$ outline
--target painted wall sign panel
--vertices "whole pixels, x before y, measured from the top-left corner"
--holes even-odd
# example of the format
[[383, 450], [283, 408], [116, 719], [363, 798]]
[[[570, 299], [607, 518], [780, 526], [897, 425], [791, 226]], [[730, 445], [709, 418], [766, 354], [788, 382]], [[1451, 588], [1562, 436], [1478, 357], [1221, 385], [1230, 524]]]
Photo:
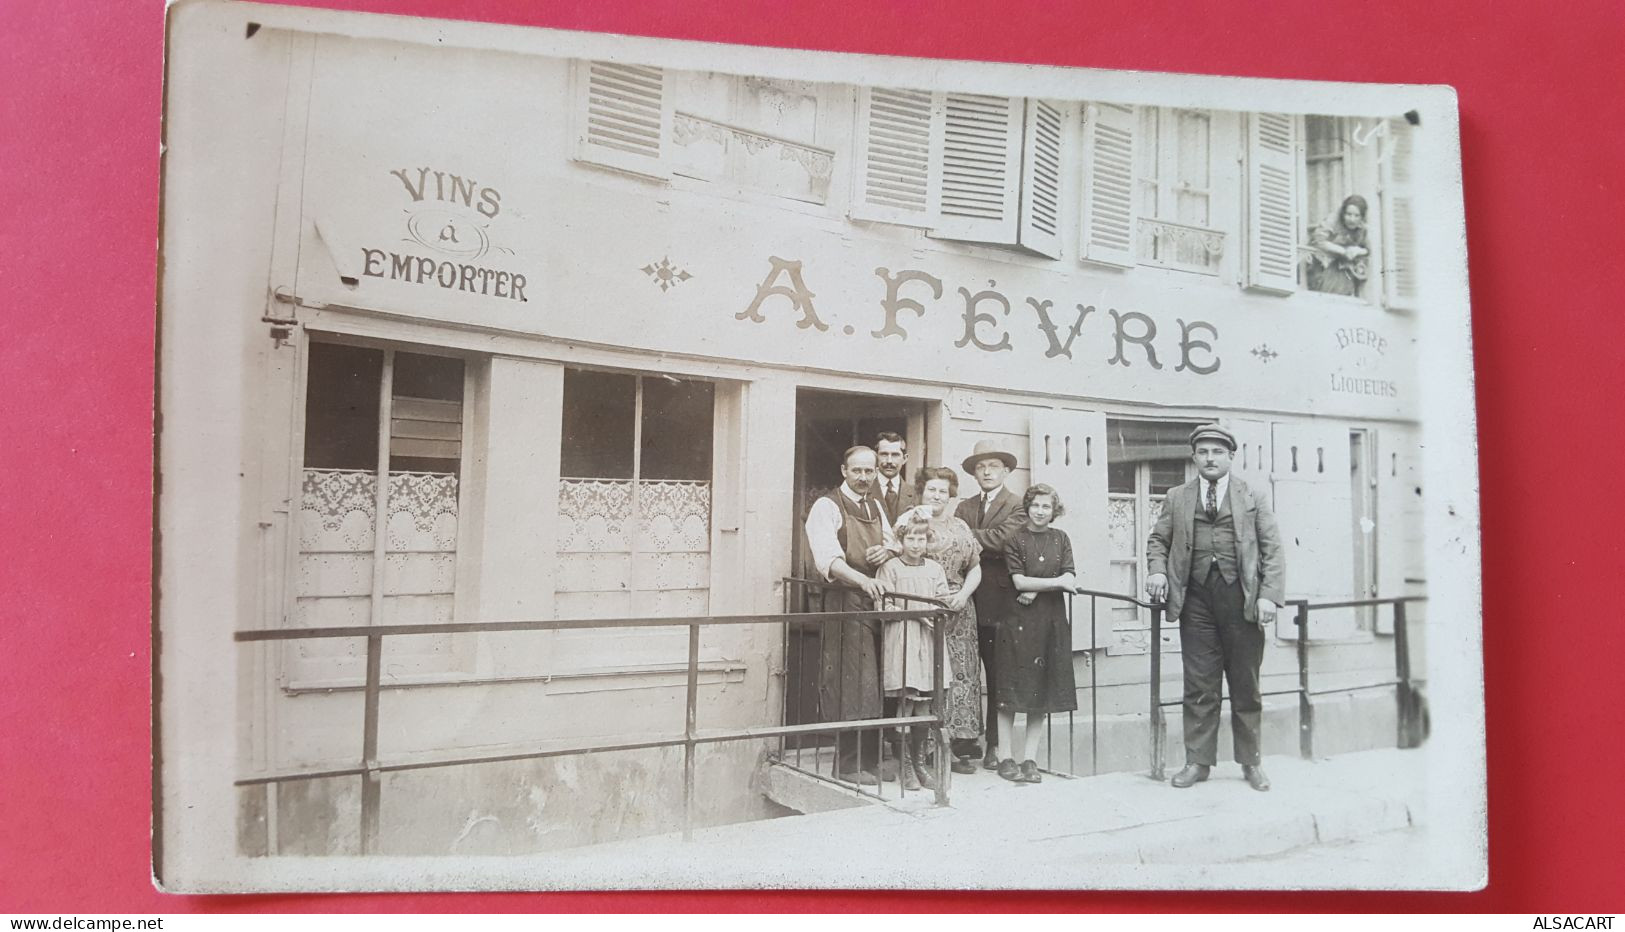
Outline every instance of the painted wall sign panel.
[[[543, 336], [756, 363], [840, 369], [943, 384], [1174, 405], [1210, 404], [1357, 417], [1414, 417], [1416, 400], [1411, 319], [1352, 302], [1255, 294], [1205, 277], [1144, 270], [1125, 273], [947, 243], [884, 225], [852, 224], [833, 209], [787, 208], [773, 198], [732, 198], [580, 166], [568, 159], [568, 114], [538, 106], [536, 100], [563, 99], [569, 63], [553, 59], [490, 55], [479, 62], [479, 82], [450, 80], [474, 62], [433, 50], [324, 39], [314, 83], [304, 202], [307, 220], [297, 293], [306, 302], [339, 304]], [[347, 242], [315, 249], [317, 216]]]

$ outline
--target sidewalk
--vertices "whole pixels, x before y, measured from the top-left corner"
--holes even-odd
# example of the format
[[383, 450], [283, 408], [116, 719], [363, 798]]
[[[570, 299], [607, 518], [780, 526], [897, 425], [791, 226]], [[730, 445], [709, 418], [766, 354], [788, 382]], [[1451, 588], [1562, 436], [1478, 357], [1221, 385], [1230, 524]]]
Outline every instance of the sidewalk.
[[554, 854], [544, 864], [551, 883], [592, 875], [600, 885], [609, 873], [631, 888], [700, 885], [753, 888], [787, 886], [945, 888], [1018, 887], [1024, 888], [1230, 886], [1289, 888], [1414, 886], [1428, 865], [1382, 862], [1352, 873], [1323, 862], [1296, 871], [1290, 851], [1398, 830], [1413, 830], [1427, 855], [1423, 810], [1426, 751], [1385, 749], [1308, 762], [1291, 756], [1265, 759], [1274, 789], [1262, 794], [1247, 788], [1235, 763], [1220, 764], [1208, 782], [1180, 791], [1136, 773], [1082, 778], [1047, 776], [1042, 784], [1017, 786], [986, 772], [953, 778], [949, 808], [932, 807], [929, 793], [862, 807], [698, 830], [690, 843], [669, 835]]

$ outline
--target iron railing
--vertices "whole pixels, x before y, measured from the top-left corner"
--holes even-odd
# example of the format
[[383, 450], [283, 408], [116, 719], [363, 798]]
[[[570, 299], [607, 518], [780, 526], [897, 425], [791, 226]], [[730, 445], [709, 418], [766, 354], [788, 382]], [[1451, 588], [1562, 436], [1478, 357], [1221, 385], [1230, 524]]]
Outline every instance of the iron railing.
[[[901, 593], [887, 593], [886, 599], [931, 606], [928, 610], [900, 614], [894, 611], [861, 613], [830, 611], [830, 601], [842, 604], [855, 591], [849, 587], [804, 578], [786, 577], [783, 582], [785, 618], [802, 618], [812, 615], [827, 619], [822, 623], [788, 622], [783, 628], [784, 686], [783, 722], [787, 724], [823, 723], [822, 730], [801, 731], [781, 737], [776, 763], [821, 780], [828, 780], [870, 797], [884, 798], [885, 731], [894, 728], [899, 746], [909, 741], [908, 731], [916, 726], [929, 728], [936, 804], [947, 805], [949, 752], [943, 728], [946, 717], [946, 633], [952, 614], [940, 600]], [[892, 621], [928, 613], [933, 645], [932, 684], [930, 715], [923, 716], [886, 715], [882, 718], [848, 722], [832, 721], [819, 706], [818, 696], [807, 693], [819, 689], [824, 640], [831, 636], [831, 618], [860, 621], [872, 616]], [[840, 777], [838, 734], [855, 732], [860, 745], [873, 736], [877, 768], [874, 789]], [[845, 677], [836, 677], [836, 707], [844, 706]], [[837, 623], [835, 636], [843, 639], [853, 636], [850, 624]], [[876, 656], [884, 670], [885, 656], [878, 646]], [[904, 627], [903, 655], [906, 659], [908, 630]], [[906, 764], [902, 754], [893, 757], [899, 768]], [[829, 775], [823, 773], [824, 757], [829, 758]], [[907, 792], [898, 774], [899, 796]], [[825, 754], [825, 748], [832, 743], [838, 745]]]
[[[1402, 749], [1420, 746], [1424, 736], [1422, 697], [1411, 669], [1410, 642], [1406, 605], [1426, 601], [1425, 595], [1316, 603], [1305, 600], [1288, 600], [1281, 611], [1291, 610], [1298, 633], [1295, 648], [1298, 677], [1297, 688], [1263, 691], [1262, 696], [1298, 695], [1300, 754], [1307, 759], [1313, 755], [1314, 710], [1312, 699], [1317, 696], [1394, 687], [1398, 712], [1397, 743]], [[1374, 607], [1392, 605], [1394, 614], [1393, 642], [1395, 678], [1318, 690], [1311, 688], [1308, 625], [1312, 611]], [[1165, 747], [1167, 734], [1166, 707], [1181, 705], [1182, 699], [1162, 699], [1162, 660], [1161, 632], [1167, 604], [1144, 600], [1128, 594], [1084, 589], [1067, 599], [1068, 619], [1075, 624], [1078, 599], [1088, 598], [1089, 645], [1073, 652], [1086, 656], [1089, 675], [1087, 687], [1079, 683], [1076, 690], [1089, 693], [1089, 775], [1099, 774], [1098, 612], [1101, 601], [1129, 604], [1150, 611], [1148, 689], [1149, 775], [1158, 780], [1166, 777]], [[1045, 771], [1066, 776], [1082, 775], [1077, 765], [1078, 738], [1076, 712], [1068, 712], [1065, 724], [1067, 735], [1066, 770], [1057, 766], [1055, 734], [1057, 715], [1047, 717]]]
[[[811, 626], [817, 630], [851, 621], [920, 620], [930, 624], [940, 645], [945, 628], [946, 608], [934, 600], [914, 599], [935, 604], [935, 608], [909, 611], [765, 614], [730, 616], [657, 617], [260, 629], [234, 632], [238, 643], [273, 642], [343, 638], [365, 638], [366, 646], [361, 756], [354, 766], [270, 773], [235, 780], [235, 786], [244, 787], [328, 778], [359, 777], [362, 781], [360, 807], [360, 853], [372, 854], [378, 850], [381, 776], [388, 773], [579, 755], [683, 747], [683, 838], [691, 838], [693, 827], [696, 747], [701, 745], [744, 740], [784, 739], [796, 736], [909, 727], [919, 725], [935, 728], [940, 737], [941, 705], [933, 705], [933, 715], [848, 721], [768, 725], [701, 731], [697, 719], [700, 632], [702, 628], [735, 625]], [[381, 671], [384, 639], [392, 637], [437, 634], [508, 633], [607, 628], [618, 628], [684, 627], [688, 628], [685, 725], [681, 736], [606, 744], [602, 743], [565, 747], [540, 747], [513, 752], [420, 760], [383, 760], [378, 752], [379, 700], [383, 685]], [[937, 780], [936, 803], [946, 805], [946, 780]], [[936, 695], [941, 695], [941, 649], [937, 650]], [[939, 770], [945, 755], [938, 754]]]
[[[1409, 637], [1406, 605], [1426, 601], [1425, 595], [1313, 603], [1308, 600], [1288, 600], [1282, 608], [1293, 607], [1297, 634], [1295, 650], [1299, 685], [1294, 689], [1262, 691], [1261, 696], [1298, 695], [1300, 757], [1313, 758], [1314, 736], [1314, 696], [1395, 687], [1397, 710], [1397, 745], [1402, 748], [1418, 747], [1424, 739], [1421, 697], [1411, 670]], [[1396, 672], [1395, 679], [1320, 690], [1311, 689], [1309, 654], [1309, 619], [1312, 611], [1373, 607], [1393, 605], [1394, 617], [1393, 640]], [[1165, 754], [1166, 724], [1162, 708], [1182, 704], [1182, 699], [1167, 700], [1161, 699], [1161, 657], [1160, 618], [1165, 605], [1152, 604], [1153, 619], [1151, 643], [1150, 709], [1151, 748], [1150, 777], [1160, 780], [1165, 777]]]

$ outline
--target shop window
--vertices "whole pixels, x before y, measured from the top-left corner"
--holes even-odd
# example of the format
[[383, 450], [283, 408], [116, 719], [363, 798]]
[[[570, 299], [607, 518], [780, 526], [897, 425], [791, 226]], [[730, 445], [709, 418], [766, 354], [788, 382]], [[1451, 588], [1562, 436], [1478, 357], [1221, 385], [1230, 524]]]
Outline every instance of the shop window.
[[[1147, 573], [1146, 539], [1160, 514], [1167, 491], [1186, 481], [1190, 474], [1189, 434], [1196, 424], [1113, 420], [1107, 421], [1108, 533], [1111, 591], [1140, 596]], [[1133, 605], [1113, 603], [1109, 613], [1112, 634], [1107, 649], [1113, 653], [1142, 653], [1149, 649], [1150, 612]]]
[[[299, 507], [299, 549], [293, 620], [300, 627], [428, 624], [454, 622], [463, 442], [464, 365], [461, 360], [402, 351], [313, 342], [308, 349], [303, 470]], [[316, 688], [357, 683], [362, 673], [360, 639], [295, 641], [284, 664], [285, 686]], [[451, 634], [389, 638], [385, 644], [385, 683], [460, 671], [464, 660]]]
[[1063, 105], [1045, 100], [891, 88], [863, 88], [859, 90], [854, 190], [851, 217], [916, 226], [939, 238], [1021, 248], [1053, 259], [1060, 256], [1060, 176], [1067, 136]]
[[[559, 510], [556, 616], [560, 618], [679, 616], [705, 613], [709, 606], [712, 451], [715, 389], [711, 383], [667, 377], [566, 369], [564, 379]], [[653, 645], [673, 634], [657, 631], [637, 641], [637, 649], [659, 652]], [[618, 662], [633, 660], [623, 653]]]

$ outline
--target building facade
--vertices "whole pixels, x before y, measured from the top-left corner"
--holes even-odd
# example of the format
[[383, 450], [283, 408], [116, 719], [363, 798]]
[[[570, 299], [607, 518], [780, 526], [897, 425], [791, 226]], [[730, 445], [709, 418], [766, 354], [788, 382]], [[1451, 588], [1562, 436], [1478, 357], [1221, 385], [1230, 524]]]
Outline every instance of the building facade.
[[[1410, 179], [1415, 126], [1402, 115], [1333, 116], [1168, 107], [760, 77], [362, 35], [265, 28], [173, 66], [170, 132], [210, 144], [171, 152], [166, 179], [164, 414], [209, 456], [167, 455], [160, 465], [169, 521], [162, 594], [212, 619], [203, 661], [233, 670], [236, 695], [171, 697], [224, 704], [234, 741], [206, 763], [238, 777], [352, 766], [359, 753], [363, 638], [225, 646], [234, 629], [776, 613], [805, 556], [800, 524], [812, 499], [839, 481], [840, 451], [890, 429], [908, 438], [909, 467], [956, 463], [985, 438], [1018, 455], [1012, 486], [1055, 484], [1085, 585], [1138, 594], [1145, 578], [1145, 541], [1165, 491], [1190, 476], [1186, 435], [1195, 424], [1219, 419], [1238, 435], [1237, 473], [1270, 493], [1286, 540], [1289, 596], [1324, 600], [1413, 594], [1422, 590], [1418, 316]], [[686, 629], [625, 628], [392, 638], [384, 656], [378, 753], [397, 761], [621, 741], [683, 731]], [[679, 754], [645, 751], [401, 772], [384, 779], [380, 838], [384, 853], [518, 853], [674, 828]], [[1101, 601], [1091, 624], [1076, 602], [1073, 646], [1103, 736], [1080, 772], [1144, 767], [1148, 645], [1178, 651], [1177, 623], [1153, 632], [1148, 611]], [[803, 683], [787, 666], [781, 625], [708, 628], [701, 646], [699, 720], [714, 728], [776, 723]], [[337, 776], [236, 789], [238, 854], [354, 854], [358, 781]], [[1322, 682], [1354, 684], [1392, 673], [1391, 616], [1356, 610], [1316, 613], [1308, 634]], [[772, 815], [755, 784], [770, 743], [736, 742], [701, 752], [699, 813], [713, 823]], [[1370, 256], [1358, 295], [1311, 289], [1312, 229], [1354, 193], [1366, 199]], [[1326, 699], [1325, 749], [1393, 743], [1386, 695]], [[1284, 612], [1265, 657], [1265, 690], [1295, 682], [1296, 629]], [[1295, 751], [1296, 720], [1283, 715], [1268, 740]], [[213, 28], [208, 8], [180, 11], [176, 28]]]

